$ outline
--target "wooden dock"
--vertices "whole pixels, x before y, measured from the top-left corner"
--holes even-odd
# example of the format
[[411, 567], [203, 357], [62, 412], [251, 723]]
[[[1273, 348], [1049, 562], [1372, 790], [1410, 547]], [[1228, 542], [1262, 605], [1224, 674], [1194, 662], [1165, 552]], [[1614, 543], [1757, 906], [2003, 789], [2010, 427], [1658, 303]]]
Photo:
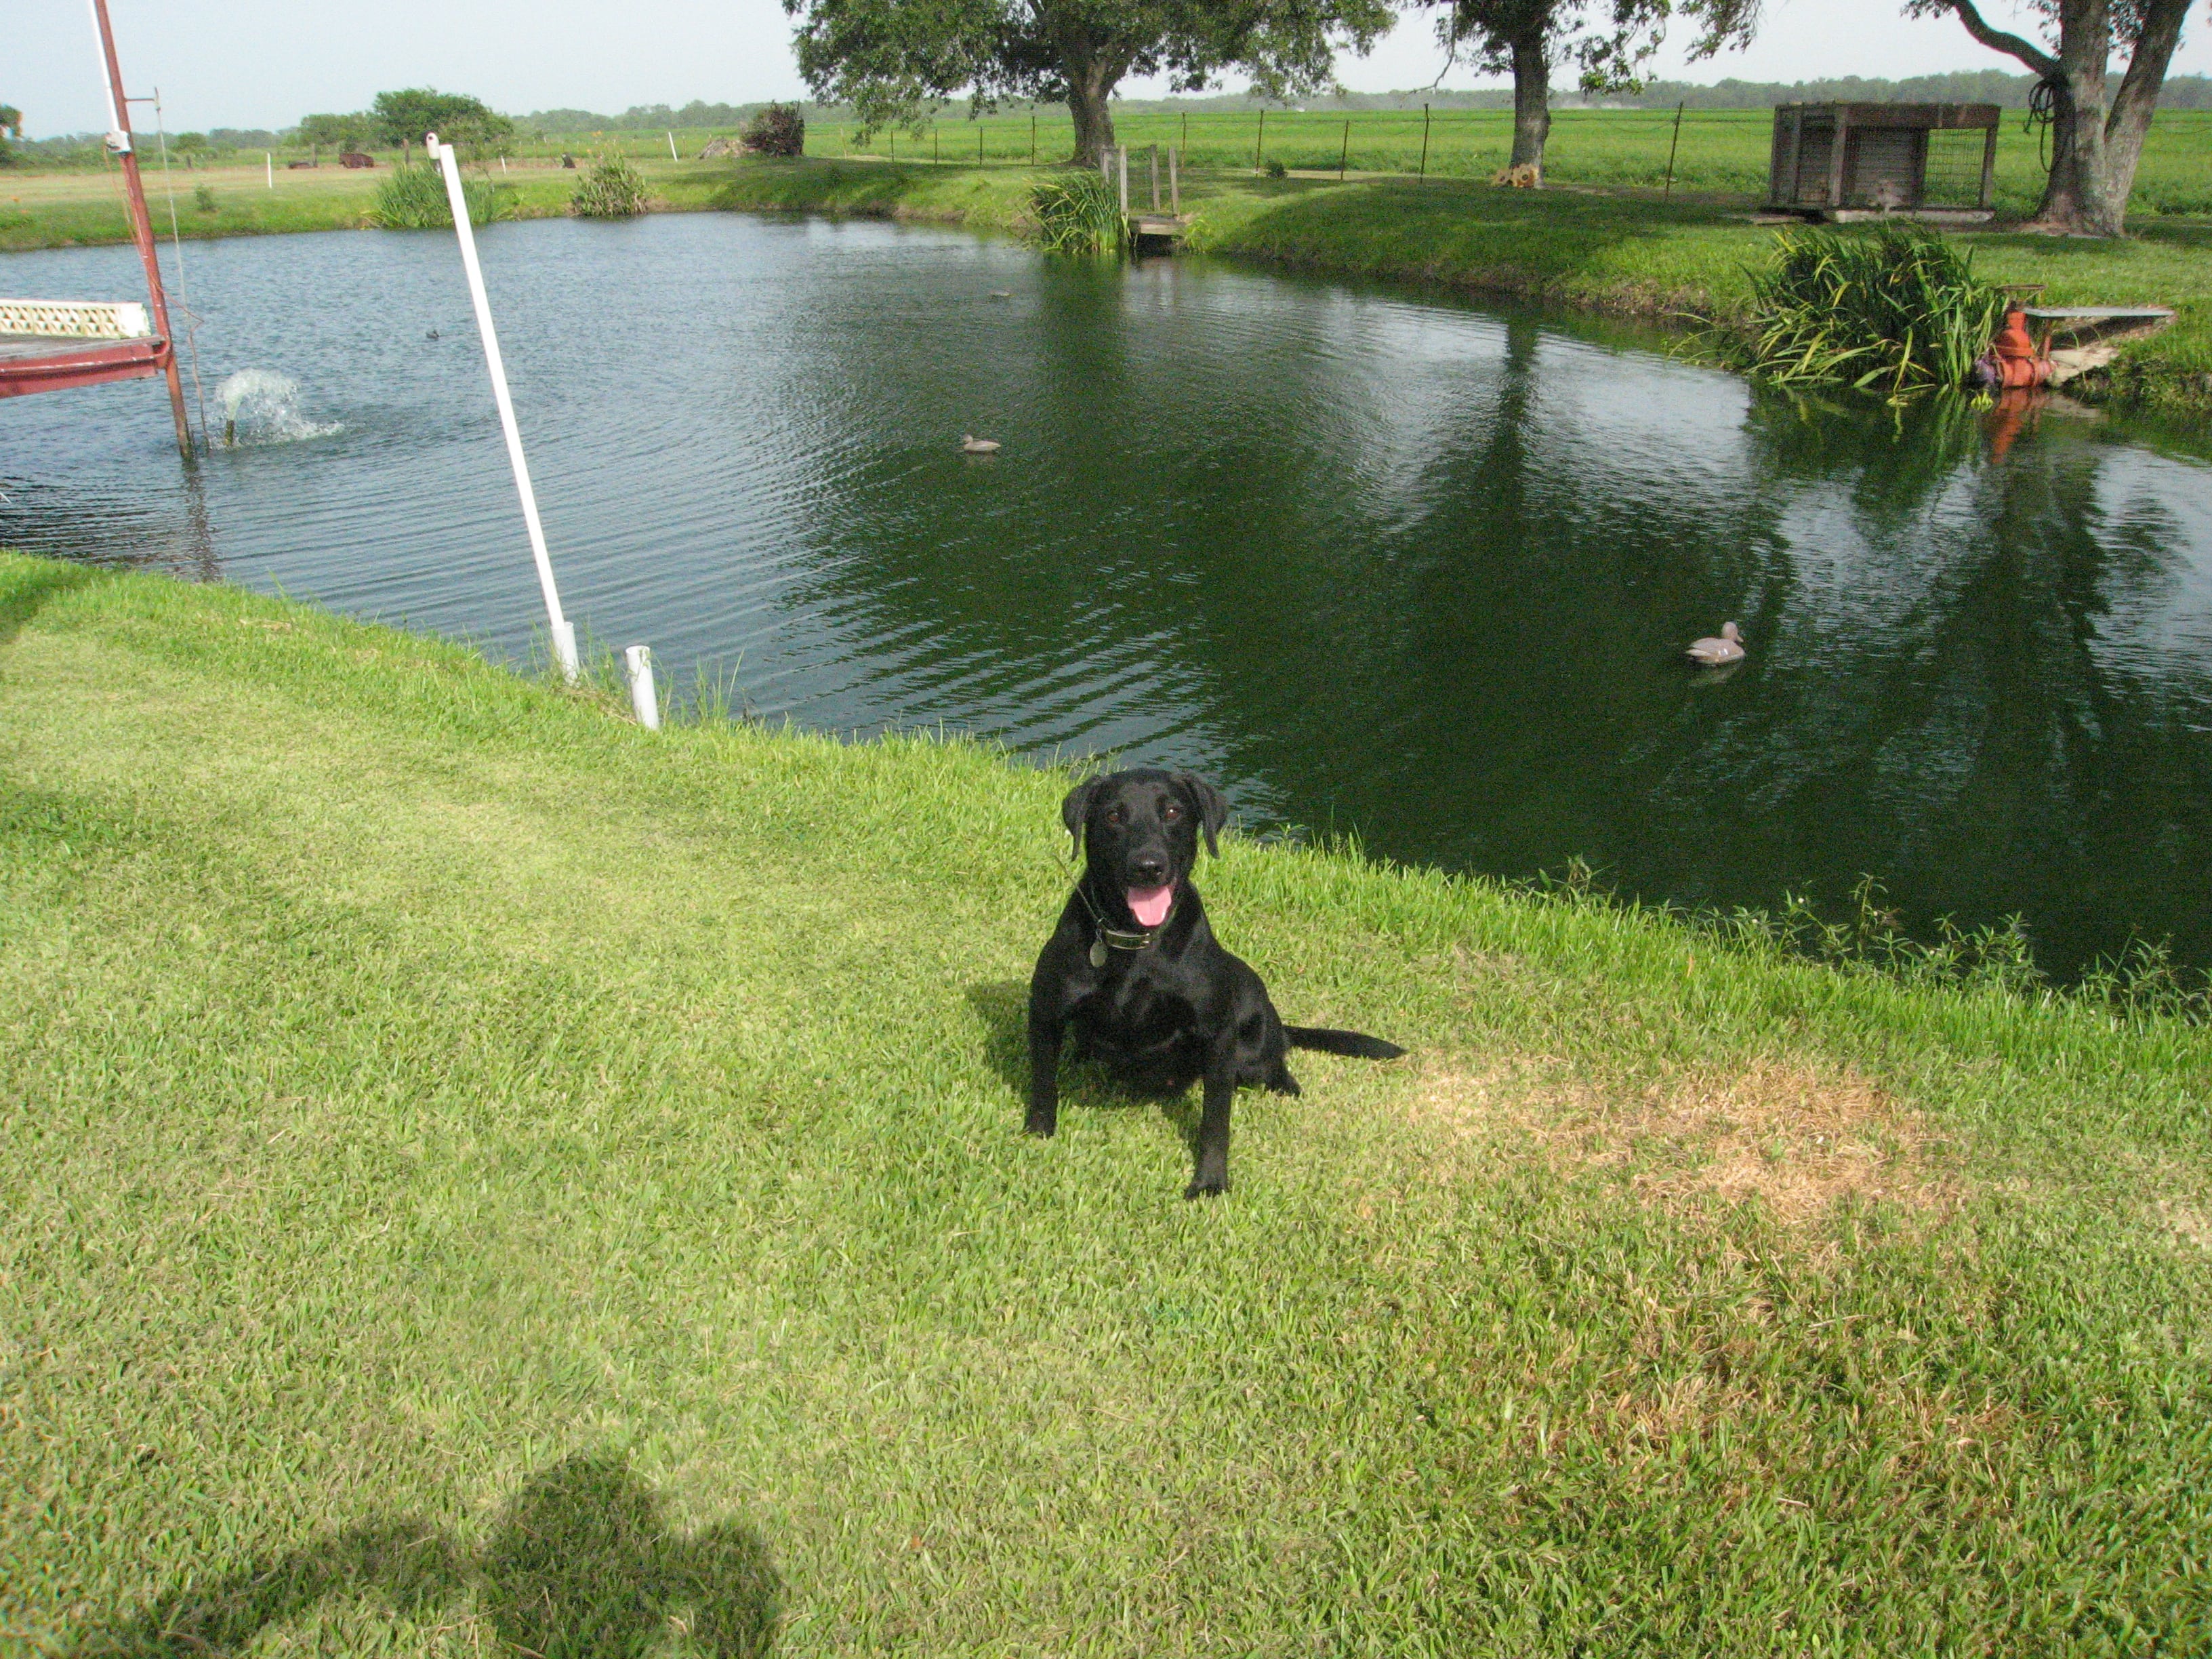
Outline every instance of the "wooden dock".
[[[1102, 154], [1101, 169], [1111, 184], [1118, 175], [1118, 201], [1127, 225], [1129, 246], [1137, 251], [1174, 251], [1181, 246], [1195, 218], [1181, 213], [1179, 156], [1176, 146], [1149, 146], [1151, 210], [1132, 210], [1129, 177], [1129, 149], [1125, 144]], [[1166, 160], [1167, 211], [1162, 211], [1162, 155]]]

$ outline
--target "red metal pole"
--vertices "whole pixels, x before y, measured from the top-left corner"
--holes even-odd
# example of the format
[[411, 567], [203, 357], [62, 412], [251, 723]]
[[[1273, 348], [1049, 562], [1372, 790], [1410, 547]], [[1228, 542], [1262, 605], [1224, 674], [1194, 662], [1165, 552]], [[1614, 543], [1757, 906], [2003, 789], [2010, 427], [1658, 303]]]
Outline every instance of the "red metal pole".
[[116, 125], [110, 136], [111, 145], [120, 139], [118, 155], [125, 176], [133, 235], [147, 274], [150, 307], [155, 329], [163, 342], [161, 360], [169, 391], [180, 454], [188, 461], [194, 459], [194, 445], [176, 359], [175, 346], [137, 160], [131, 144], [128, 104], [105, 0], [90, 0], [99, 32]]

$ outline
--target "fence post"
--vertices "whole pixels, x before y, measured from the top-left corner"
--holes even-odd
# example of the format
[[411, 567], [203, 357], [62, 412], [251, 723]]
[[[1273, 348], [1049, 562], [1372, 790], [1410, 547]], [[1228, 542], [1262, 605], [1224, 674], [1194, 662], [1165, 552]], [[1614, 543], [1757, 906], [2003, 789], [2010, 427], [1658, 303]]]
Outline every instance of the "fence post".
[[1673, 136], [1667, 165], [1665, 185], [1662, 191], [1662, 200], [1670, 198], [1672, 178], [1679, 142], [1680, 129], [1686, 101], [1679, 103], [1673, 130]]
[[1254, 169], [1256, 175], [1261, 170], [1262, 163], [1262, 149], [1264, 140], [1264, 127], [1266, 109], [1264, 105], [1260, 108], [1258, 131], [1255, 141]]
[[1348, 145], [1351, 123], [1347, 118], [1344, 124], [1342, 147], [1340, 150], [1340, 182], [1344, 182], [1346, 163], [1348, 157]]
[[647, 730], [659, 730], [660, 724], [655, 684], [649, 647], [641, 644], [625, 647], [624, 657], [633, 710], [640, 724]]
[[1118, 147], [1119, 206], [1125, 217], [1128, 210], [1128, 148], [1125, 143]]
[[1424, 128], [1420, 159], [1419, 179], [1425, 184], [1425, 161], [1430, 139], [1431, 106], [1425, 102], [1424, 108]]
[[1034, 106], [1031, 112], [1029, 155], [1030, 166], [1035, 167], [1036, 155], [1036, 140], [1037, 130], [1036, 115]]
[[980, 168], [984, 163], [984, 131], [980, 121], [977, 125], [978, 145], [978, 165]]

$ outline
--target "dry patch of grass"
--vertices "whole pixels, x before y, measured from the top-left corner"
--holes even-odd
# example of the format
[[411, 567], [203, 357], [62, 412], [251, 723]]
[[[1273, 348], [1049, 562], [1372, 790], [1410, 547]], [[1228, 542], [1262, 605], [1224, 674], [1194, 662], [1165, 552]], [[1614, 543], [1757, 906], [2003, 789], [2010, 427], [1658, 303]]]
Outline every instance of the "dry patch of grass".
[[2212, 1249], [2212, 1212], [2201, 1206], [2164, 1199], [2154, 1206], [2161, 1221], [2176, 1236], [2201, 1248]]
[[1759, 1059], [1734, 1069], [1680, 1073], [1644, 1087], [1609, 1088], [1566, 1075], [1557, 1062], [1528, 1060], [1480, 1074], [1442, 1070], [1425, 1079], [1414, 1109], [1418, 1121], [1491, 1144], [1531, 1143], [1543, 1157], [1566, 1170], [1617, 1170], [1637, 1192], [1668, 1207], [1715, 1199], [1730, 1206], [1756, 1197], [1778, 1220], [1793, 1224], [1811, 1220], [1847, 1197], [1926, 1209], [1946, 1206], [1955, 1194], [1937, 1166], [1936, 1144], [1920, 1116], [1855, 1073], [1829, 1071], [1797, 1060]]

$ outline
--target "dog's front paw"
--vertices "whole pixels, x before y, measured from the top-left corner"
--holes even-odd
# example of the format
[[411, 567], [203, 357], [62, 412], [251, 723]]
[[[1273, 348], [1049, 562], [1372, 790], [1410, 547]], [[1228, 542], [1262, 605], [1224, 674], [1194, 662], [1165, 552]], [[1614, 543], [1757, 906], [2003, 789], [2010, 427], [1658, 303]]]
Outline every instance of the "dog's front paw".
[[1225, 1175], [1219, 1176], [1202, 1176], [1194, 1178], [1186, 1189], [1184, 1195], [1187, 1200], [1202, 1197], [1218, 1196], [1227, 1190], [1228, 1182]]
[[1042, 1116], [1033, 1114], [1026, 1119], [1024, 1126], [1024, 1133], [1039, 1138], [1051, 1138], [1056, 1133], [1056, 1119], [1051, 1116]]

